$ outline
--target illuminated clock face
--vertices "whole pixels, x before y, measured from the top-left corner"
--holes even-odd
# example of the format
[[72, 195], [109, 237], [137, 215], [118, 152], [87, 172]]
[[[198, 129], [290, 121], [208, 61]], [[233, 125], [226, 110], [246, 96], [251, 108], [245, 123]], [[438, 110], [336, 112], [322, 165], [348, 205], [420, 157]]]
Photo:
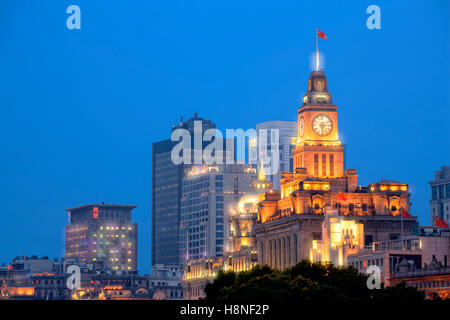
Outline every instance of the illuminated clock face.
[[323, 114], [322, 114], [315, 116], [312, 122], [312, 128], [315, 133], [320, 136], [326, 136], [330, 134], [333, 128], [333, 122], [327, 115]]
[[301, 117], [299, 121], [299, 134], [302, 138], [304, 136], [305, 126], [305, 122], [303, 117]]

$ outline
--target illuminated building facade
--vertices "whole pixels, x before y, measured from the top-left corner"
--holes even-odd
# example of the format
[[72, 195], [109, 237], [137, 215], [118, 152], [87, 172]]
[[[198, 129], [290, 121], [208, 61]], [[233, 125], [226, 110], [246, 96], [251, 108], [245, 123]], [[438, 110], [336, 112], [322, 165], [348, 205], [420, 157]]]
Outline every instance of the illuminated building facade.
[[[171, 158], [171, 153], [173, 148], [178, 142], [171, 141], [171, 139], [167, 139], [152, 144], [152, 251], [151, 249], [152, 257], [151, 261], [152, 265], [156, 264], [173, 265], [180, 263], [180, 236], [179, 231], [181, 220], [181, 211], [182, 183], [185, 172], [191, 170], [191, 164], [174, 164]], [[200, 117], [195, 113], [194, 117], [185, 121], [181, 118], [180, 123], [172, 127], [172, 131], [179, 129], [183, 129], [190, 133], [192, 139], [191, 146], [195, 146], [194, 139], [194, 129], [196, 123], [200, 123], [202, 133], [209, 129], [215, 129], [216, 125], [211, 121]], [[234, 159], [234, 155], [230, 152], [223, 153], [224, 161], [230, 157]], [[202, 150], [210, 143], [202, 141], [201, 146]]]
[[435, 180], [430, 182], [431, 188], [430, 212], [431, 222], [434, 225], [436, 221], [436, 216], [443, 220], [450, 226], [450, 166], [442, 166], [441, 170], [435, 173]]
[[[259, 194], [266, 191], [271, 193], [272, 183], [266, 178], [264, 167], [262, 164], [258, 172], [258, 176], [252, 176], [250, 182], [250, 191], [241, 197], [238, 202], [235, 201], [230, 209], [228, 235], [228, 245], [226, 250], [224, 256], [208, 257], [187, 261], [184, 268], [183, 281], [183, 291], [185, 299], [198, 299], [204, 296], [204, 289], [207, 284], [212, 281], [220, 270], [239, 272], [248, 270], [257, 264], [257, 254], [255, 244], [255, 236], [253, 231], [253, 227], [257, 219], [257, 210], [260, 199]], [[255, 169], [245, 166], [251, 173], [255, 173]]]
[[33, 299], [34, 295], [34, 287], [32, 286], [9, 284], [5, 282], [3, 282], [0, 286], [0, 300], [29, 300]]
[[201, 298], [205, 297], [204, 289], [207, 284], [213, 281], [218, 274], [219, 271], [224, 269], [224, 257], [223, 256], [219, 257], [209, 257], [209, 258], [193, 260], [186, 264], [182, 280], [184, 300], [197, 300]]
[[226, 255], [226, 265], [225, 269], [237, 272], [248, 270], [257, 264], [257, 256], [255, 242], [255, 238], [253, 232], [253, 226], [256, 222], [257, 216], [257, 207], [258, 199], [257, 195], [249, 194], [243, 197], [239, 202], [236, 209], [232, 213], [230, 217], [229, 238], [229, 249]]
[[104, 270], [135, 272], [137, 271], [137, 224], [132, 222], [131, 215], [131, 211], [137, 206], [131, 205], [101, 204], [90, 204], [67, 209], [69, 217], [69, 225], [66, 226], [66, 235], [65, 258], [74, 258], [81, 262], [92, 264], [101, 263]]
[[357, 252], [361, 249], [363, 249], [364, 239], [364, 225], [360, 222], [355, 221], [348, 216], [340, 216], [337, 209], [330, 209], [326, 207], [324, 211], [324, 219], [322, 225], [322, 240], [313, 240], [310, 252], [310, 260], [316, 262], [327, 261], [332, 263], [335, 265], [345, 265], [347, 256], [352, 253]]
[[249, 165], [237, 164], [207, 165], [192, 166], [190, 170], [186, 171], [182, 186], [180, 237], [180, 264], [184, 265], [187, 261], [217, 256], [223, 256], [228, 246], [229, 223], [230, 213], [234, 209], [237, 202], [244, 195], [249, 192], [251, 182], [256, 176], [256, 169]]
[[314, 71], [310, 74], [307, 91], [303, 98], [303, 104], [298, 110], [298, 134], [293, 140], [295, 146], [293, 153], [293, 172], [285, 172], [281, 174], [280, 193], [266, 193], [259, 205], [258, 222], [254, 229], [256, 237], [259, 264], [265, 264], [281, 269], [294, 265], [303, 259], [310, 259], [314, 244], [323, 243], [322, 232], [325, 208], [335, 209], [338, 216], [354, 221], [354, 225], [363, 225], [364, 238], [357, 242], [358, 247], [370, 246], [373, 242], [391, 240], [417, 232], [416, 217], [409, 216], [401, 218], [400, 211], [410, 212], [409, 192], [407, 184], [389, 180], [383, 180], [364, 187], [358, 185], [358, 175], [356, 169], [344, 169], [344, 147], [339, 139], [337, 106], [332, 103], [332, 97], [327, 87], [327, 80], [323, 71]]
[[[267, 175], [267, 179], [273, 183], [273, 189], [278, 190], [280, 189], [280, 178], [282, 172], [288, 172], [293, 170], [293, 158], [292, 151], [294, 147], [291, 142], [292, 137], [297, 136], [297, 122], [293, 121], [267, 121], [256, 124], [256, 129], [257, 137], [251, 140], [249, 144], [249, 159], [250, 163], [261, 163], [262, 158], [272, 158], [272, 154], [270, 154], [276, 150], [271, 150], [272, 141], [273, 139], [272, 130], [278, 130], [278, 137], [279, 141], [278, 150], [278, 156], [279, 166], [277, 172], [272, 174], [273, 173]], [[262, 129], [267, 130], [267, 151], [261, 150], [258, 149], [259, 134]]]
[[257, 264], [256, 240], [253, 228], [257, 221], [258, 204], [261, 199], [259, 195], [266, 192], [270, 193], [273, 192], [271, 181], [266, 177], [263, 163], [261, 160], [261, 165], [258, 171], [258, 177], [251, 182], [251, 189], [253, 190], [240, 199], [235, 208], [231, 213], [230, 217], [229, 238], [229, 244], [226, 256], [227, 257], [225, 269], [237, 272], [249, 270]]
[[[183, 299], [183, 288], [181, 282], [182, 269], [178, 266], [153, 265], [151, 275], [138, 275], [133, 272], [125, 272], [110, 270], [104, 270], [101, 263], [91, 263], [81, 262], [74, 258], [68, 259], [64, 258], [51, 260], [46, 257], [38, 258], [34, 256], [18, 256], [12, 260], [8, 266], [0, 266], [0, 300], [22, 299], [31, 300], [70, 300], [74, 299], [89, 300], [103, 299], [107, 300], [122, 299], [154, 299], [177, 300]], [[77, 265], [80, 269], [80, 288], [74, 290], [68, 289], [67, 282], [72, 273], [67, 271], [68, 266]]]

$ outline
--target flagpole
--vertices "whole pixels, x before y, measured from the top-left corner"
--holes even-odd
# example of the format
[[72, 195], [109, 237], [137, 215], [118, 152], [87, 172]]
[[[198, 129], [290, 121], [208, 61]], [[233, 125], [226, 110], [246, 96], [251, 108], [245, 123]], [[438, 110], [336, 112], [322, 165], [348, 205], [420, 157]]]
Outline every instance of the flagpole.
[[318, 30], [316, 27], [316, 70], [319, 71], [319, 57], [318, 40]]
[[403, 207], [400, 207], [401, 223], [401, 250], [403, 250]]

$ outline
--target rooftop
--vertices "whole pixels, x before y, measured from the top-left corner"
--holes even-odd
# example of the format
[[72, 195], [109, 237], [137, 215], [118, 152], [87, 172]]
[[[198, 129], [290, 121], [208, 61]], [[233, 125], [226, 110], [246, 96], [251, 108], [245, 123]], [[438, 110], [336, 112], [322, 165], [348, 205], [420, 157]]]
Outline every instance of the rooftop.
[[66, 211], [73, 211], [82, 209], [95, 207], [104, 208], [128, 208], [133, 209], [137, 207], [137, 205], [129, 205], [111, 204], [107, 204], [101, 203], [103, 204], [88, 204], [70, 208], [66, 209]]

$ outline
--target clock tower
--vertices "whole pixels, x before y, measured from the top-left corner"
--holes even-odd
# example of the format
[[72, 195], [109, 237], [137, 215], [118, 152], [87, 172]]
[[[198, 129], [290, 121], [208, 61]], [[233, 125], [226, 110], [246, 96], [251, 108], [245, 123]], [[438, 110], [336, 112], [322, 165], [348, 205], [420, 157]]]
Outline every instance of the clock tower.
[[308, 80], [308, 88], [303, 98], [303, 104], [298, 111], [298, 136], [295, 140], [296, 147], [293, 151], [294, 165], [294, 170], [301, 168], [306, 168], [308, 176], [320, 178], [336, 178], [343, 177], [344, 173], [344, 147], [339, 140], [338, 135], [338, 129], [337, 106], [332, 104], [332, 98], [327, 88], [327, 81], [324, 71], [312, 71]]

